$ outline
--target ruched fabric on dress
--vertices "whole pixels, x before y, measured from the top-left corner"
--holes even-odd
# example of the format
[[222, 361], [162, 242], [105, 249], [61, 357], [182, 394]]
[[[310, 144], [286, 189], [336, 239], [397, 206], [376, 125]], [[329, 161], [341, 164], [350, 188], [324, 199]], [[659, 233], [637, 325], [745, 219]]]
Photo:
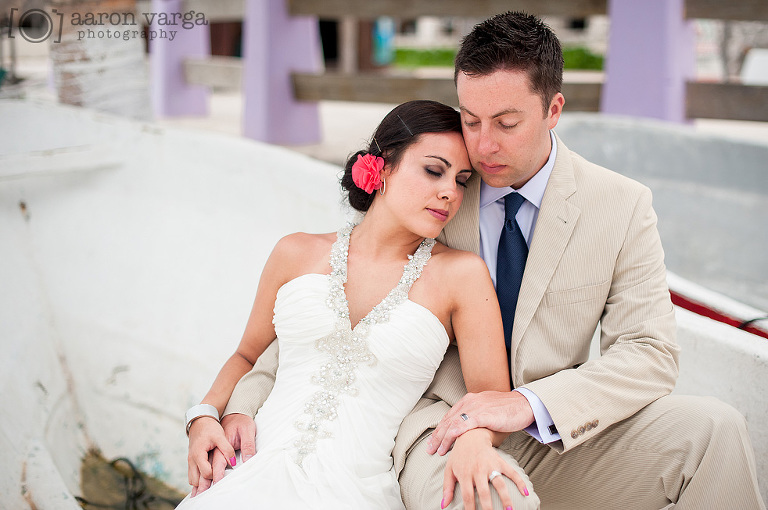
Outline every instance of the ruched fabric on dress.
[[280, 288], [274, 308], [274, 323], [279, 343], [279, 366], [273, 390], [256, 417], [257, 435], [257, 453], [253, 458], [231, 471], [223, 480], [201, 495], [184, 501], [179, 508], [186, 510], [224, 507], [262, 509], [309, 507], [335, 509], [403, 509], [391, 454], [400, 423], [428, 387], [447, 349], [449, 339], [440, 321], [426, 308], [407, 299], [391, 310], [389, 321], [372, 325], [366, 340], [375, 360], [372, 364], [359, 363], [354, 371], [356, 394], [340, 393], [336, 418], [321, 423], [331, 437], [317, 439], [316, 450], [297, 461], [296, 441], [302, 434], [295, 424], [308, 416], [304, 414], [306, 403], [322, 388], [311, 381], [333, 354], [317, 349], [316, 341], [334, 332], [336, 325], [336, 312], [326, 304], [329, 293], [330, 276], [321, 274], [307, 274], [290, 281]]

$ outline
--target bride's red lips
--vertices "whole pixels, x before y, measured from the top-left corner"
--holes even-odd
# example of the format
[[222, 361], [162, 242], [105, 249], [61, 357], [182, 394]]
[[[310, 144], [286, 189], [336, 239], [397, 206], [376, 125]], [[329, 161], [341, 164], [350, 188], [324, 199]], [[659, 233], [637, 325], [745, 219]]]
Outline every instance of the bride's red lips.
[[428, 208], [426, 209], [436, 218], [442, 221], [444, 221], [448, 218], [449, 212], [445, 210], [446, 211]]

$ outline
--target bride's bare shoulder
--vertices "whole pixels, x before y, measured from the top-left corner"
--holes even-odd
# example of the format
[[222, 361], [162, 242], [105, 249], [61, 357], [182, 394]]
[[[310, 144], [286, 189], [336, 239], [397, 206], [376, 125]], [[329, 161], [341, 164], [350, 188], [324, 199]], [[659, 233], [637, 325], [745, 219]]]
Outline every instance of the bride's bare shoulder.
[[330, 248], [333, 243], [336, 239], [336, 233], [327, 233], [317, 234], [300, 232], [296, 232], [285, 236], [278, 241], [275, 248], [276, 251], [299, 254], [318, 250], [322, 251]]
[[487, 266], [481, 257], [474, 253], [452, 248], [437, 242], [432, 251], [436, 264], [444, 275], [450, 275], [452, 280], [460, 280], [489, 276]]
[[313, 234], [301, 232], [297, 232], [285, 236], [278, 241], [270, 257], [274, 262], [286, 267], [289, 273], [313, 272], [316, 266], [327, 261], [332, 245], [336, 238], [336, 233]]

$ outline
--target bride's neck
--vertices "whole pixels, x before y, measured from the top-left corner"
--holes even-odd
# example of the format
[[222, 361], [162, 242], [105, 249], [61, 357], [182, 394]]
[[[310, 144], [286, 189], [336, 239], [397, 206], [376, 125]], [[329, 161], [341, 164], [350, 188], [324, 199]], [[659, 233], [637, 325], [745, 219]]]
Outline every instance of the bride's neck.
[[417, 235], [406, 229], [401, 225], [386, 221], [371, 210], [354, 229], [352, 235], [355, 250], [364, 251], [376, 258], [385, 257], [399, 259], [414, 253], [424, 238]]

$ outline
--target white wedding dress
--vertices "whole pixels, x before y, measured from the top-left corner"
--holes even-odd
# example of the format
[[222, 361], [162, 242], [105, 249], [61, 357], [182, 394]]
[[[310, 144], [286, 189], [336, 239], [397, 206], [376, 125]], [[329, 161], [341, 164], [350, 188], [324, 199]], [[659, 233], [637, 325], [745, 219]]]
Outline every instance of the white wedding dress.
[[279, 365], [273, 390], [256, 417], [257, 455], [233, 470], [221, 481], [195, 498], [186, 498], [178, 509], [287, 509], [310, 508], [345, 509], [403, 509], [391, 453], [400, 423], [428, 387], [448, 347], [449, 339], [441, 322], [426, 308], [408, 299], [408, 292], [429, 258], [434, 241], [430, 239], [424, 241], [405, 267], [399, 285], [352, 330], [343, 285], [346, 280], [346, 262], [352, 225], [339, 232], [331, 253], [331, 275], [307, 274], [285, 283], [278, 291], [273, 320], [279, 343]]

